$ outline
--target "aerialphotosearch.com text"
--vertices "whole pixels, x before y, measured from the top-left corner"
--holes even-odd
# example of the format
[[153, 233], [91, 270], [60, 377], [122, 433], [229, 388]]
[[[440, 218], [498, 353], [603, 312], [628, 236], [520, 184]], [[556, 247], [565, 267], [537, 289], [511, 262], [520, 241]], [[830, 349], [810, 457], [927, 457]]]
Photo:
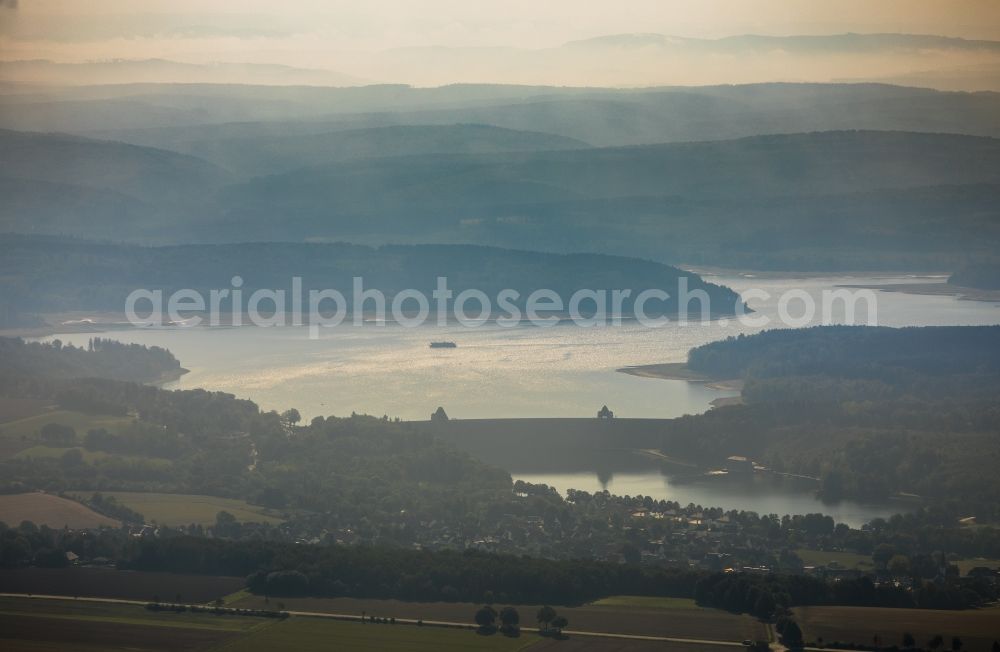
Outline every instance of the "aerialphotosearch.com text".
[[[528, 324], [544, 328], [567, 322], [582, 327], [614, 326], [628, 320], [653, 329], [672, 324], [728, 324], [733, 320], [747, 327], [781, 326], [790, 328], [833, 323], [877, 325], [877, 297], [871, 289], [828, 288], [816, 294], [798, 288], [786, 290], [776, 296], [761, 288], [745, 289], [732, 305], [715, 305], [705, 289], [688, 287], [688, 279], [680, 276], [676, 288], [623, 289], [578, 289], [567, 297], [552, 289], [535, 289], [528, 293], [506, 288], [491, 295], [481, 290], [468, 288], [456, 292], [449, 287], [447, 277], [439, 277], [429, 297], [424, 290], [407, 289], [388, 295], [376, 288], [366, 288], [362, 277], [353, 277], [350, 297], [333, 288], [303, 290], [302, 277], [293, 277], [288, 289], [263, 289], [245, 290], [243, 277], [233, 276], [229, 287], [208, 290], [178, 289], [167, 294], [163, 290], [136, 289], [127, 296], [124, 309], [129, 323], [139, 327], [193, 326], [307, 326], [310, 338], [318, 338], [321, 332], [347, 323], [356, 326], [394, 324], [409, 328], [430, 324], [441, 326], [457, 323], [473, 329], [489, 322], [505, 328]], [[775, 308], [766, 314], [747, 309], [750, 302], [767, 303]]]

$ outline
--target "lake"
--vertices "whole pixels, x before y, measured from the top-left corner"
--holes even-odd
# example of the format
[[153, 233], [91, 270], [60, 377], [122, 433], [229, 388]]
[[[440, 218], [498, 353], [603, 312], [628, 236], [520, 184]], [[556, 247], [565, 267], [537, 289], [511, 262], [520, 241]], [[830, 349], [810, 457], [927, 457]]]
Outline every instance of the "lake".
[[683, 506], [690, 504], [756, 512], [760, 514], [791, 514], [822, 513], [856, 528], [875, 518], [886, 518], [911, 507], [912, 503], [891, 501], [886, 503], [866, 504], [851, 501], [823, 502], [814, 495], [815, 484], [782, 480], [763, 475], [729, 476], [717, 476], [697, 481], [671, 482], [670, 478], [656, 471], [616, 473], [603, 477], [595, 473], [513, 473], [513, 479], [538, 484], [547, 484], [565, 495], [570, 488], [592, 493], [606, 490], [615, 495], [650, 496], [659, 500], [672, 500]]
[[[306, 420], [317, 415], [348, 415], [352, 412], [424, 420], [440, 405], [454, 418], [555, 417], [591, 417], [605, 403], [620, 417], [666, 418], [706, 411], [715, 398], [736, 395], [692, 383], [635, 377], [614, 371], [622, 366], [684, 361], [689, 348], [729, 336], [761, 330], [728, 319], [704, 324], [671, 324], [654, 330], [630, 321], [614, 327], [582, 328], [570, 323], [544, 329], [529, 324], [506, 329], [492, 324], [469, 329], [460, 325], [408, 327], [393, 325], [342, 326], [322, 332], [320, 339], [308, 339], [306, 327], [175, 328], [115, 330], [114, 339], [169, 348], [191, 372], [165, 387], [220, 390], [253, 400], [266, 409], [298, 408]], [[788, 487], [737, 487], [715, 484], [670, 485], [660, 474], [615, 475], [606, 487], [614, 493], [641, 493], [659, 498], [785, 514], [842, 509], [844, 522], [859, 523], [866, 513], [860, 506], [825, 507], [810, 492]], [[1000, 305], [959, 299], [876, 291], [878, 324], [893, 326], [926, 325], [979, 325], [1000, 323]], [[776, 319], [779, 293], [797, 287], [814, 297], [842, 285], [943, 282], [944, 278], [831, 276], [799, 278], [724, 274], [705, 277], [741, 292], [757, 287], [772, 296], [748, 300], [757, 317]], [[601, 488], [596, 476], [556, 474], [532, 479], [561, 488]], [[89, 333], [70, 333], [47, 337], [85, 346]], [[456, 349], [430, 349], [430, 340], [454, 340]], [[833, 322], [843, 322], [843, 314], [834, 313]]]
[[[164, 387], [173, 389], [204, 388], [223, 391], [254, 400], [265, 409], [298, 408], [306, 419], [319, 415], [347, 415], [353, 412], [425, 420], [439, 404], [454, 418], [543, 417], [589, 417], [605, 403], [621, 417], [665, 418], [704, 412], [716, 398], [735, 394], [685, 382], [642, 378], [615, 372], [622, 366], [684, 361], [689, 348], [732, 335], [762, 330], [730, 320], [683, 326], [675, 323], [654, 330], [629, 321], [619, 326], [583, 328], [567, 322], [547, 329], [528, 324], [508, 329], [489, 324], [470, 329], [457, 324], [408, 328], [396, 325], [344, 325], [321, 332], [320, 339], [309, 340], [306, 327], [172, 328], [113, 331], [116, 340], [168, 347], [191, 372]], [[1000, 307], [991, 303], [958, 300], [952, 297], [876, 292], [880, 325], [963, 325], [1000, 323]], [[710, 280], [743, 291], [754, 286], [772, 294], [771, 300], [749, 300], [754, 315], [777, 319], [777, 294], [791, 288], [802, 288], [814, 296], [843, 284], [880, 284], [914, 282], [914, 277], [873, 278], [869, 277], [772, 278], [705, 275]], [[47, 337], [85, 346], [89, 333], [70, 333]], [[430, 349], [433, 340], [454, 340], [456, 349]], [[844, 315], [834, 314], [834, 322], [841, 322]]]

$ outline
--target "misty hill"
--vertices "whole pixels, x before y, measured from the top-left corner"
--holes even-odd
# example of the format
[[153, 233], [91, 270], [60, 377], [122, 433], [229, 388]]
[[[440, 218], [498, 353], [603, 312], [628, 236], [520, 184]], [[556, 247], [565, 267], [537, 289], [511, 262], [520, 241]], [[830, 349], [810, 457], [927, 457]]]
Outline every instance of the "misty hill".
[[[1000, 141], [991, 138], [893, 132], [833, 132], [764, 136], [733, 140], [630, 147], [450, 153], [420, 152], [424, 148], [513, 148], [532, 144], [533, 135], [474, 126], [455, 126], [442, 130], [415, 128], [332, 133], [317, 142], [346, 144], [329, 154], [333, 162], [227, 185], [224, 171], [201, 159], [156, 149], [56, 135], [0, 133], [0, 140], [13, 144], [0, 155], [25, 181], [7, 178], [12, 200], [4, 204], [0, 231], [73, 235], [113, 234], [118, 239], [160, 243], [345, 239], [366, 244], [403, 243], [476, 243], [564, 252], [593, 251], [665, 261], [798, 269], [956, 269], [975, 258], [993, 258], [1000, 227], [997, 196], [1000, 185]], [[287, 155], [285, 165], [308, 150], [307, 139], [266, 138], [255, 152], [245, 154], [248, 168]], [[414, 154], [345, 160], [339, 157], [403, 151]], [[544, 137], [549, 144], [575, 145], [560, 139]], [[225, 152], [236, 158], [247, 142]], [[321, 146], [308, 154], [322, 156]]]
[[89, 130], [202, 125], [244, 121], [315, 120], [334, 114], [348, 114], [387, 110], [392, 111], [456, 108], [518, 102], [554, 91], [565, 97], [586, 94], [587, 89], [467, 84], [433, 88], [416, 88], [404, 85], [375, 85], [360, 87], [286, 86], [186, 83], [160, 84], [133, 83], [116, 85], [76, 86], [46, 86], [11, 84], [0, 86], [0, 125], [23, 130], [56, 130], [77, 133]]
[[946, 92], [871, 84], [763, 84], [738, 86], [619, 89], [484, 85], [456, 85], [437, 88], [412, 88], [404, 86], [373, 86], [354, 88], [235, 86], [193, 84], [143, 85], [62, 88], [44, 92], [0, 95], [0, 127], [38, 131], [62, 131], [168, 149], [185, 148], [189, 143], [246, 138], [301, 136], [381, 126], [479, 124], [533, 132], [544, 132], [603, 146], [725, 139], [764, 134], [853, 129], [940, 132], [1000, 137], [1000, 94]]
[[351, 86], [371, 82], [330, 70], [307, 69], [275, 64], [229, 63], [193, 64], [161, 59], [93, 61], [81, 63], [63, 63], [37, 59], [0, 62], [0, 76], [9, 81], [25, 81], [36, 84], [78, 84], [82, 78], [90, 84], [119, 84], [125, 81], [132, 83], [205, 83], [303, 85]]
[[5, 200], [0, 205], [0, 230], [27, 233], [70, 234], [116, 234], [120, 237], [164, 237], [164, 233], [180, 233], [185, 222], [205, 216], [206, 207], [211, 206], [217, 191], [232, 180], [229, 172], [204, 160], [171, 151], [55, 133], [31, 133], [0, 130], [0, 186]]
[[[797, 270], [953, 270], [971, 261], [996, 259], [994, 244], [1000, 236], [997, 206], [1000, 188], [997, 184], [967, 184], [884, 190], [834, 195], [739, 198], [634, 197], [556, 202], [514, 203], [497, 208], [488, 218], [463, 223], [460, 233], [465, 239], [487, 238], [500, 245], [550, 234], [558, 250], [585, 250], [599, 240], [603, 251], [622, 252], [668, 261], [760, 269]], [[615, 216], [618, 228], [608, 229], [608, 216]], [[505, 218], [513, 212], [520, 216], [518, 221]]]
[[634, 145], [699, 140], [729, 139], [754, 135], [852, 129], [939, 132], [1000, 137], [1000, 95], [992, 93], [962, 94], [872, 85], [846, 86], [777, 84], [760, 86], [649, 90], [642, 92], [572, 97], [549, 96], [507, 105], [414, 111], [350, 117], [354, 124], [403, 122], [413, 124], [467, 121], [518, 129], [527, 128], [584, 140], [598, 146]]
[[[389, 50], [356, 62], [355, 74], [390, 79], [423, 85], [445, 84], [460, 79], [474, 79], [498, 83], [641, 86], [660, 84], [728, 84], [791, 81], [827, 82], [837, 78], [856, 76], [859, 71], [899, 75], [913, 72], [915, 64], [928, 71], [1000, 61], [999, 42], [912, 34], [844, 34], [771, 36], [747, 34], [714, 39], [685, 38], [656, 34], [618, 34], [567, 43], [556, 47], [532, 49], [512, 47], [411, 47]], [[973, 78], [965, 90], [997, 90], [983, 78]]]
[[777, 50], [798, 54], [825, 52], [856, 53], [863, 52], [911, 50], [948, 50], [1000, 52], [1000, 42], [921, 34], [887, 33], [772, 36], [748, 34], [711, 39], [682, 37], [651, 33], [609, 35], [568, 42], [562, 47], [585, 49], [629, 48], [698, 49], [715, 52], [745, 52], [764, 49]]
[[591, 254], [562, 255], [475, 246], [445, 245], [368, 247], [343, 243], [323, 244], [267, 243], [143, 247], [41, 237], [7, 236], [0, 239], [0, 276], [6, 280], [0, 288], [0, 307], [9, 306], [13, 311], [124, 310], [126, 296], [136, 288], [162, 289], [166, 294], [187, 287], [207, 294], [210, 289], [230, 288], [233, 275], [242, 275], [246, 297], [255, 289], [289, 289], [293, 275], [301, 277], [304, 290], [338, 288], [350, 301], [353, 277], [362, 276], [365, 288], [377, 288], [390, 297], [404, 289], [418, 289], [430, 298], [440, 276], [447, 277], [448, 285], [456, 294], [465, 289], [479, 289], [493, 298], [503, 289], [512, 288], [520, 293], [519, 305], [536, 289], [553, 289], [567, 301], [577, 289], [632, 289], [632, 299], [643, 289], [656, 288], [669, 292], [673, 298], [663, 304], [651, 300], [648, 312], [675, 312], [678, 279], [685, 277], [691, 290], [702, 289], [710, 295], [713, 313], [732, 314], [736, 309], [739, 296], [727, 288], [703, 281], [699, 275], [654, 262], [632, 258]]
[[112, 190], [39, 180], [0, 176], [0, 196], [4, 197], [0, 205], [0, 222], [4, 228], [25, 233], [83, 233], [95, 227], [121, 234], [136, 233], [136, 226], [149, 222], [159, 212], [157, 207], [131, 196]]
[[[929, 185], [1000, 182], [1000, 140], [962, 136], [876, 132], [826, 132], [805, 134], [764, 136], [727, 141], [559, 151], [490, 154], [410, 156], [346, 164], [336, 163], [258, 179], [245, 186], [235, 186], [229, 191], [252, 202], [282, 203], [323, 191], [323, 206], [350, 210], [356, 201], [375, 206], [401, 195], [410, 200], [422, 199], [439, 206], [508, 202], [511, 197], [558, 199], [610, 198], [636, 196], [681, 196], [709, 198], [787, 196], [857, 192], [886, 188], [914, 188]], [[498, 191], [510, 186], [526, 190], [526, 194], [482, 195], [490, 186]], [[381, 197], [370, 197], [377, 189]]]
[[0, 130], [0, 164], [6, 177], [85, 187], [119, 193], [150, 201], [183, 199], [190, 202], [229, 180], [228, 173], [202, 160], [173, 152], [115, 142], [94, 140], [64, 134], [44, 133], [30, 133]]
[[331, 64], [337, 70], [237, 63], [192, 64], [161, 60], [121, 60], [68, 64], [45, 61], [13, 61], [0, 64], [0, 77], [13, 81], [58, 84], [120, 84], [142, 82], [210, 82], [352, 86], [377, 80], [428, 87], [473, 80], [495, 84], [634, 87], [658, 85], [729, 84], [790, 81], [828, 82], [835, 79], [858, 77], [858, 73], [895, 77], [921, 71], [938, 72], [918, 80], [924, 85], [939, 83], [964, 90], [999, 90], [990, 77], [972, 75], [959, 87], [949, 73], [951, 68], [1000, 63], [1000, 45], [996, 41], [972, 40], [932, 35], [888, 33], [769, 36], [746, 34], [714, 39], [687, 38], [658, 34], [625, 34], [610, 35], [539, 48], [483, 46], [449, 47], [435, 45], [346, 53]]
[[[272, 215], [283, 215], [287, 237], [346, 237], [370, 242], [388, 235], [419, 241], [541, 243], [554, 250], [595, 250], [672, 260], [726, 263], [738, 256], [743, 264], [807, 266], [817, 250], [826, 260], [817, 266], [838, 267], [838, 256], [846, 254], [860, 267], [891, 268], [900, 263], [875, 251], [908, 251], [906, 264], [952, 265], [954, 256], [982, 250], [998, 230], [996, 201], [1000, 172], [1000, 140], [967, 137], [895, 133], [839, 132], [750, 138], [733, 141], [549, 152], [407, 157], [329, 165], [261, 179], [226, 189], [223, 200], [229, 221], [249, 237], [268, 238]], [[218, 223], [201, 237], [223, 238]]]
[[519, 131], [483, 125], [466, 124], [441, 126], [396, 126], [348, 130], [306, 135], [260, 135], [255, 137], [200, 139], [177, 143], [175, 149], [203, 158], [242, 176], [258, 176], [328, 163], [356, 159], [425, 154], [453, 153], [468, 154], [515, 151], [577, 149], [588, 147], [586, 143], [574, 139], [537, 132]]

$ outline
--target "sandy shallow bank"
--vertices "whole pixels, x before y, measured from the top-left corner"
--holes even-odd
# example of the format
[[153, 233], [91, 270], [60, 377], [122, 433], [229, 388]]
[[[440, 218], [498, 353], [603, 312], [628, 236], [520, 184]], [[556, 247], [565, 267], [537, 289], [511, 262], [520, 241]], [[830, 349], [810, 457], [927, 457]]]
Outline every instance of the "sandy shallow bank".
[[669, 380], [681, 380], [703, 384], [709, 388], [726, 391], [741, 391], [743, 387], [743, 379], [728, 379], [709, 376], [688, 368], [685, 363], [661, 363], [659, 364], [628, 366], [616, 370], [620, 372], [639, 377]]

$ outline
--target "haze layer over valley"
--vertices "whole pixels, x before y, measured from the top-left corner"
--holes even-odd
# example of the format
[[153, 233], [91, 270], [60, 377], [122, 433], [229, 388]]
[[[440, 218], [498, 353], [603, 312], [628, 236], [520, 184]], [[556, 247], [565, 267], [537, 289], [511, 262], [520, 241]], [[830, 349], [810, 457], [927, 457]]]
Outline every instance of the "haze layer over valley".
[[1000, 5], [994, 0], [656, 0], [595, 1], [325, 0], [0, 0], [0, 648], [15, 650], [241, 650], [703, 652], [708, 649], [1000, 652], [1000, 166]]

